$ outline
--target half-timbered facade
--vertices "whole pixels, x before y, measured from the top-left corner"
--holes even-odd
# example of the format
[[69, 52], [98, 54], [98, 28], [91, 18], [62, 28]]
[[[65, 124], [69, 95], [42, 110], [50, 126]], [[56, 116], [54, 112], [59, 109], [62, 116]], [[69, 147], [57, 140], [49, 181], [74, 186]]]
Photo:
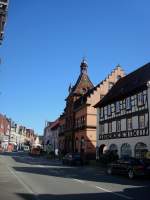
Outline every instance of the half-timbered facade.
[[149, 118], [150, 100], [150, 64], [148, 63], [142, 67], [122, 78], [116, 83], [108, 93], [95, 107], [97, 107], [97, 159], [107, 150], [113, 151], [117, 151], [120, 157], [125, 156], [142, 157], [146, 156], [146, 154], [150, 149], [150, 143], [149, 126], [150, 122]]

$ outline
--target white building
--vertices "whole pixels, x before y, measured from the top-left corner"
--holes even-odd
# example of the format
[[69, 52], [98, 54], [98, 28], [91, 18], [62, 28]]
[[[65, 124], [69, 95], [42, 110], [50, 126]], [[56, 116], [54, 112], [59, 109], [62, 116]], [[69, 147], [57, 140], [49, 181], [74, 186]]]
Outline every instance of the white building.
[[97, 159], [107, 150], [114, 151], [112, 150], [117, 150], [119, 157], [125, 156], [129, 156], [141, 158], [146, 156], [148, 151], [150, 151], [150, 118], [149, 120], [150, 112], [150, 62], [142, 67], [122, 78], [118, 81], [101, 101], [97, 104], [95, 106], [97, 109]]
[[19, 147], [19, 145], [21, 142], [21, 135], [19, 133], [19, 125], [15, 124], [17, 123], [11, 122], [10, 138], [10, 143], [14, 145], [15, 146]]
[[52, 151], [56, 153], [57, 155], [58, 147], [58, 142], [59, 126], [59, 120], [57, 120], [53, 122], [48, 122], [44, 130], [44, 140], [43, 138], [44, 144], [44, 150], [46, 151], [50, 151], [48, 152]]

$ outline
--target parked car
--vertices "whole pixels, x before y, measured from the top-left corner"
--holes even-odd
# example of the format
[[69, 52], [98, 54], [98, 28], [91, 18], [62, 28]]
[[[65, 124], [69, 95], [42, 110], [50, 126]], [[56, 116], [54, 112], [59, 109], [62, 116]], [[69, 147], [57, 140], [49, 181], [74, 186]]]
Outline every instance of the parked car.
[[63, 157], [62, 162], [63, 164], [74, 165], [82, 165], [83, 163], [83, 159], [81, 157], [80, 153], [68, 153]]
[[129, 178], [132, 179], [136, 176], [150, 175], [150, 163], [148, 162], [145, 161], [147, 160], [142, 160], [134, 158], [127, 158], [129, 159], [122, 158], [124, 159], [120, 159], [107, 165], [107, 173], [110, 174], [123, 174], [128, 175]]

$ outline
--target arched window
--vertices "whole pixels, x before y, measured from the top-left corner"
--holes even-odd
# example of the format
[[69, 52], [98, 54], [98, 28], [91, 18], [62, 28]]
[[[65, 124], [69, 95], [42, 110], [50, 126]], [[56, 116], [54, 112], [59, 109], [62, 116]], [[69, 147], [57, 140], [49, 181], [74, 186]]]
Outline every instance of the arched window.
[[117, 145], [115, 144], [111, 144], [109, 148], [110, 151], [118, 151]]
[[144, 158], [148, 150], [147, 145], [145, 143], [139, 142], [135, 145], [135, 157], [138, 158]]
[[102, 155], [103, 153], [104, 148], [106, 145], [105, 144], [101, 144], [99, 148], [99, 155]]
[[126, 143], [124, 143], [123, 145], [122, 143], [121, 150], [121, 157], [131, 157], [132, 155], [132, 150], [130, 144]]

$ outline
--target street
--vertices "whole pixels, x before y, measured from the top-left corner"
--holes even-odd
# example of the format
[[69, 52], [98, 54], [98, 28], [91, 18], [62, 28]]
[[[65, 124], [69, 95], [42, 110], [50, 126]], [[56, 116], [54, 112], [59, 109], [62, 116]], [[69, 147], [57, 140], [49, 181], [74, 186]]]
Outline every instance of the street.
[[17, 153], [6, 153], [0, 155], [0, 188], [1, 194], [0, 199], [5, 200], [45, 200], [68, 200], [66, 199], [75, 200], [83, 199], [90, 200], [95, 200], [99, 199], [104, 200], [109, 199], [118, 200], [129, 199], [127, 200], [136, 199], [149, 199], [150, 193], [150, 183], [149, 179], [143, 178], [137, 178], [134, 180], [130, 180], [126, 177], [122, 176], [108, 176], [103, 169], [96, 167], [85, 166], [81, 167], [77, 167], [63, 166], [60, 161], [50, 161], [45, 158], [31, 157], [26, 153], [19, 152]]

